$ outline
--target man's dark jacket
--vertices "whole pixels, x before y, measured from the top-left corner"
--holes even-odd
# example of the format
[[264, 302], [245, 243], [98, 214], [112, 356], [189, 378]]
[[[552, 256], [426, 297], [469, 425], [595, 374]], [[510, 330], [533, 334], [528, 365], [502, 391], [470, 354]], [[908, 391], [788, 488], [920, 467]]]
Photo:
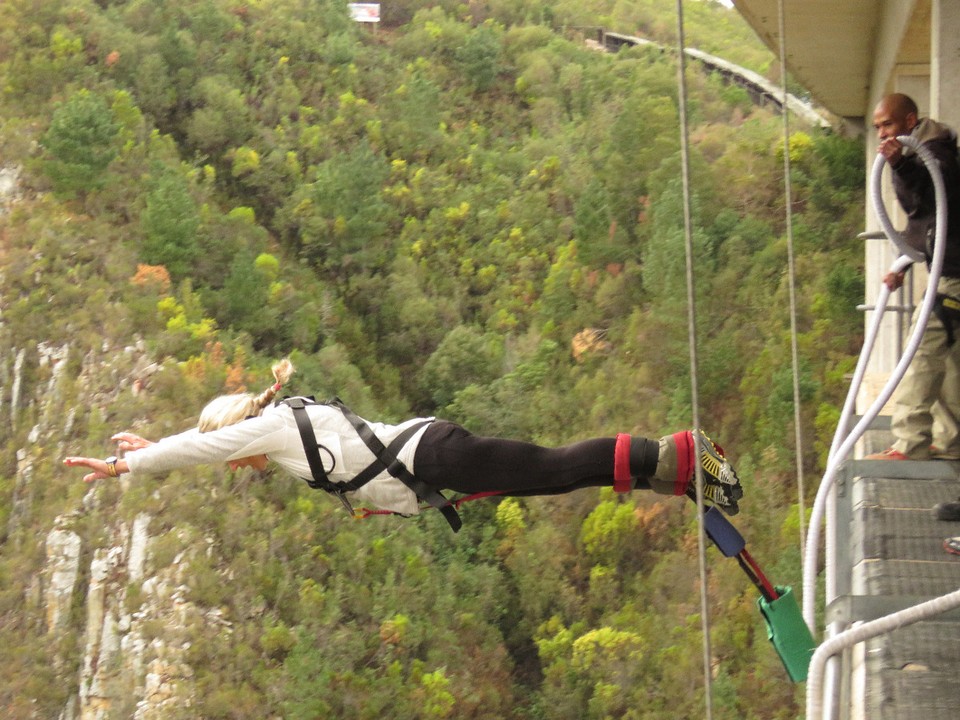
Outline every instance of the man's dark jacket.
[[[900, 161], [892, 167], [893, 185], [898, 199], [908, 218], [904, 233], [907, 240], [911, 245], [924, 252], [929, 266], [932, 258], [936, 225], [936, 206], [933, 180], [922, 160], [906, 147]], [[935, 158], [943, 177], [947, 199], [947, 242], [942, 273], [945, 277], [960, 278], [960, 161], [958, 157], [957, 136], [954, 130], [947, 126], [929, 119], [923, 119], [912, 131], [911, 136], [923, 144]]]

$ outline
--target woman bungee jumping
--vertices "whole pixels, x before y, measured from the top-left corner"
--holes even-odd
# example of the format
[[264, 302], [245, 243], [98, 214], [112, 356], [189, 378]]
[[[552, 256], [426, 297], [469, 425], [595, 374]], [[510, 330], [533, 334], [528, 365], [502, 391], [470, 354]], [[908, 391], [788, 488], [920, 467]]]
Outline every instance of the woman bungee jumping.
[[127, 431], [114, 435], [120, 457], [96, 458], [73, 456], [63, 459], [67, 467], [85, 467], [91, 471], [82, 478], [87, 482], [126, 474], [158, 473], [192, 465], [226, 462], [233, 471], [247, 466], [263, 471], [270, 460], [313, 486], [336, 495], [352, 513], [353, 502], [370, 503], [380, 510], [405, 515], [418, 514], [422, 500], [442, 511], [455, 531], [461, 524], [454, 505], [441, 494], [444, 490], [471, 495], [552, 495], [587, 487], [612, 487], [619, 492], [645, 488], [661, 494], [695, 496], [695, 464], [701, 464], [704, 500], [734, 516], [743, 493], [737, 473], [717, 445], [699, 429], [681, 431], [655, 440], [621, 433], [614, 437], [589, 439], [553, 449], [526, 442], [475, 435], [455, 423], [433, 418], [416, 418], [394, 425], [363, 420], [340, 402], [320, 403], [300, 396], [274, 402], [277, 394], [295, 371], [288, 358], [272, 366], [275, 383], [258, 395], [247, 393], [219, 396], [202, 409], [197, 428], [152, 442]]

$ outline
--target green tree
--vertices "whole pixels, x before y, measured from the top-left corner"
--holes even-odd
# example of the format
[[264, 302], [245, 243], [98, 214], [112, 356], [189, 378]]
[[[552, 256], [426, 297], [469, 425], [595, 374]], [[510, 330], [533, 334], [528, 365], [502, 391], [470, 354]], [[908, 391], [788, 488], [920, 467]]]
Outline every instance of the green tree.
[[388, 260], [391, 244], [385, 236], [393, 211], [383, 198], [382, 188], [390, 173], [389, 166], [383, 156], [373, 151], [364, 141], [350, 151], [339, 154], [315, 168], [314, 181], [300, 186], [283, 209], [280, 220], [286, 227], [288, 233], [296, 233], [304, 255], [316, 265], [338, 275], [346, 275], [351, 265], [376, 266]]
[[246, 142], [252, 133], [253, 129], [251, 113], [244, 92], [233, 85], [231, 79], [223, 75], [215, 75], [202, 78], [198, 84], [196, 91], [200, 105], [192, 114], [186, 125], [187, 136], [190, 144], [197, 152], [218, 160], [228, 148], [239, 146]]
[[119, 129], [106, 102], [100, 97], [86, 90], [80, 90], [54, 111], [49, 128], [42, 138], [45, 155], [44, 169], [56, 192], [66, 197], [83, 196], [103, 185], [105, 171], [117, 154], [116, 141]]
[[476, 91], [483, 92], [487, 90], [494, 84], [500, 71], [501, 40], [499, 31], [488, 23], [468, 33], [465, 43], [456, 51], [456, 57], [465, 76], [471, 83]]
[[389, 121], [384, 123], [384, 134], [391, 152], [399, 157], [410, 160], [425, 160], [435, 155], [444, 140], [440, 130], [442, 101], [439, 87], [424, 72], [415, 72], [409, 80], [397, 89], [391, 100], [391, 111], [389, 115]]
[[502, 345], [493, 338], [467, 326], [458, 326], [449, 332], [423, 366], [420, 376], [420, 383], [426, 393], [431, 397], [437, 408], [443, 408], [452, 401], [457, 391], [471, 384], [485, 384], [495, 379], [499, 374], [502, 362]]
[[168, 127], [170, 116], [177, 103], [177, 93], [166, 62], [159, 53], [151, 53], [146, 55], [138, 65], [134, 80], [138, 101], [143, 110], [153, 116], [155, 122], [161, 127]]
[[141, 224], [144, 235], [141, 258], [150, 265], [164, 265], [175, 282], [190, 275], [198, 255], [197, 232], [200, 225], [199, 211], [190, 192], [186, 178], [180, 173], [167, 168], [161, 168], [147, 195], [145, 208], [141, 218]]

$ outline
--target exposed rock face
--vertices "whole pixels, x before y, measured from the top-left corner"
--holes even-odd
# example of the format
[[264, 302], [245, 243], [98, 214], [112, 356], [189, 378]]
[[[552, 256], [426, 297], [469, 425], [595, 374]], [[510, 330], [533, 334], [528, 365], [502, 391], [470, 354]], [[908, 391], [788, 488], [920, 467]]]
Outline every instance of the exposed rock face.
[[20, 349], [14, 361], [12, 386], [10, 393], [10, 419], [11, 427], [17, 426], [16, 425], [20, 408], [20, 395], [23, 375], [22, 374], [26, 353], [24, 349]]
[[145, 576], [150, 545], [148, 530], [151, 516], [141, 513], [130, 525], [120, 523], [112, 546], [94, 551], [87, 594], [86, 634], [78, 697], [63, 710], [62, 720], [105, 720], [110, 717], [129, 717], [135, 720], [162, 720], [173, 715], [188, 715], [193, 703], [193, 669], [183, 660], [189, 644], [184, 638], [184, 629], [196, 623], [215, 623], [229, 631], [229, 624], [214, 610], [204, 612], [187, 599], [188, 588], [182, 584], [182, 573], [189, 559], [181, 555], [155, 575]]
[[[53, 642], [77, 636], [77, 595], [85, 590], [78, 691], [65, 702], [58, 720], [105, 720], [116, 717], [150, 720], [191, 716], [194, 703], [194, 672], [185, 659], [190, 646], [190, 628], [212, 624], [230, 633], [230, 625], [216, 609], [200, 608], [190, 600], [185, 574], [194, 552], [211, 552], [212, 541], [205, 542], [186, 530], [174, 530], [184, 551], [162, 566], [152, 565], [150, 526], [152, 517], [146, 513], [98, 529], [97, 538], [104, 529], [107, 539], [100, 547], [87, 547], [82, 522], [87, 513], [100, 513], [101, 494], [94, 484], [74, 511], [57, 517], [45, 539], [45, 564], [30, 587], [28, 601], [41, 604], [47, 637]], [[35, 480], [44, 469], [33, 449], [45, 440], [69, 437], [76, 414], [63, 403], [69, 347], [41, 343], [36, 349], [38, 365], [46, 374], [34, 405], [36, 425], [28, 433], [25, 447], [17, 451], [17, 471], [8, 526], [9, 536], [17, 543], [28, 538], [22, 531], [34, 509]], [[85, 391], [94, 406], [110, 406], [120, 392], [149, 391], [150, 381], [160, 367], [149, 361], [143, 347], [126, 347], [108, 372], [104, 370], [101, 358], [92, 353], [83, 359], [80, 375], [70, 381]], [[1, 410], [13, 419], [26, 418], [20, 390], [26, 354], [22, 351], [10, 355], [0, 379], [12, 402]]]
[[24, 449], [19, 449], [16, 454], [17, 462], [17, 470], [12, 501], [12, 506], [8, 523], [8, 534], [14, 538], [14, 542], [18, 542], [20, 536], [17, 532], [21, 526], [26, 525], [32, 503], [32, 493], [33, 485], [32, 480], [34, 467], [32, 459]]
[[115, 546], [106, 550], [102, 549], [96, 550], [90, 569], [90, 581], [87, 593], [86, 635], [84, 657], [80, 679], [80, 717], [84, 720], [100, 720], [110, 711], [111, 699], [107, 688], [110, 677], [115, 668], [114, 657], [119, 647], [117, 626], [121, 595], [126, 590], [118, 587], [124, 548]]
[[47, 581], [44, 596], [46, 612], [46, 625], [48, 634], [56, 635], [66, 627], [69, 621], [69, 608], [79, 572], [79, 566], [81, 547], [81, 539], [76, 533], [59, 527], [62, 519], [58, 518], [57, 527], [49, 533], [46, 539], [46, 559]]
[[10, 165], [5, 165], [0, 168], [0, 215], [5, 214], [7, 208], [6, 206], [16, 200], [20, 194], [19, 180], [20, 170], [20, 166]]
[[151, 517], [145, 513], [140, 513], [134, 521], [131, 535], [128, 566], [128, 574], [131, 582], [137, 582], [143, 580], [147, 546], [149, 540], [148, 529]]

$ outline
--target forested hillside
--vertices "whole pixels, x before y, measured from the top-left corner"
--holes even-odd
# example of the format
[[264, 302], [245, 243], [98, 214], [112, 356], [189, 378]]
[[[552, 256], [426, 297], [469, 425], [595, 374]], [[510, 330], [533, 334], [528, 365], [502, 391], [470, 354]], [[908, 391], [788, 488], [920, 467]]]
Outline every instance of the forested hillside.
[[[365, 417], [389, 421], [436, 414], [476, 431], [554, 444], [624, 432], [654, 437], [691, 426], [691, 409], [676, 56], [638, 47], [610, 55], [590, 45], [600, 27], [675, 44], [673, 0], [384, 1], [380, 25], [354, 24], [342, 0], [3, 0], [0, 11], [0, 683], [0, 716], [12, 718], [466, 718], [674, 720], [704, 716], [704, 684], [695, 506], [681, 498], [591, 490], [550, 498], [483, 500], [463, 506], [464, 530], [455, 536], [438, 513], [351, 521], [336, 501], [279, 472], [205, 467], [88, 486], [60, 464], [66, 454], [109, 456], [111, 433], [128, 429], [152, 439], [192, 426], [203, 403], [224, 391], [266, 388], [271, 361], [288, 354], [300, 369], [286, 392], [339, 397]], [[781, 119], [693, 63], [688, 68], [700, 418], [739, 468], [746, 492], [736, 524], [773, 580], [800, 585]], [[863, 152], [862, 143], [793, 123], [790, 145], [806, 476], [817, 478], [861, 339]], [[714, 718], [728, 720], [795, 719], [803, 700], [767, 641], [752, 588], [733, 563], [708, 550]], [[687, 43], [776, 79], [776, 63], [735, 13], [712, 0], [686, 2]]]

